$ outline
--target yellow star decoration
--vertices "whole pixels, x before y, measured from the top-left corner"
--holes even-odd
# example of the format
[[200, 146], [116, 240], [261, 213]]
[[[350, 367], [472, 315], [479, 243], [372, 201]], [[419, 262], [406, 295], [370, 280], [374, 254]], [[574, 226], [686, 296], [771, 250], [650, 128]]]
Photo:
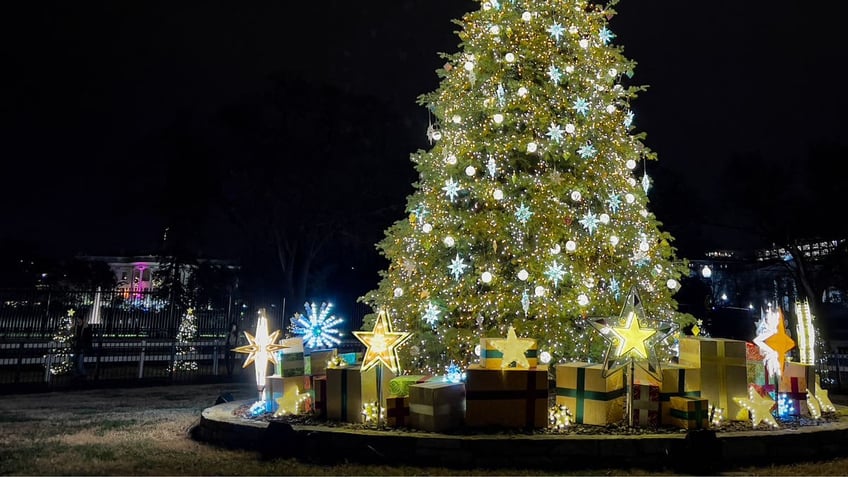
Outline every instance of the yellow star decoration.
[[380, 310], [372, 332], [353, 331], [354, 336], [367, 347], [361, 367], [362, 372], [366, 371], [380, 363], [388, 367], [393, 373], [398, 374], [400, 370], [399, 361], [396, 348], [412, 336], [410, 332], [392, 332], [391, 327], [391, 322], [384, 310]]
[[611, 326], [611, 331], [615, 334], [618, 342], [618, 347], [616, 351], [616, 356], [625, 356], [632, 351], [639, 357], [643, 359], [648, 359], [648, 353], [645, 342], [658, 332], [654, 329], [641, 327], [638, 318], [635, 313], [631, 310], [623, 327]]
[[300, 405], [308, 398], [309, 394], [305, 393], [301, 394], [298, 387], [296, 385], [294, 388], [283, 393], [282, 397], [274, 399], [279, 407], [273, 416], [277, 417], [288, 414], [298, 414], [300, 409]]
[[518, 338], [513, 327], [509, 326], [506, 339], [496, 339], [490, 340], [491, 345], [503, 354], [503, 358], [501, 364], [501, 368], [508, 368], [511, 363], [515, 362], [517, 368], [525, 369], [529, 369], [529, 363], [524, 353], [535, 343], [535, 340], [527, 338]]
[[779, 308], [778, 310], [777, 331], [763, 341], [777, 353], [778, 357], [780, 373], [784, 370], [786, 354], [796, 346], [796, 343], [788, 335], [785, 330], [784, 319], [782, 312]]
[[249, 344], [235, 348], [231, 351], [248, 354], [243, 366], [245, 368], [255, 361], [255, 374], [257, 386], [260, 390], [264, 388], [268, 362], [277, 363], [276, 359], [275, 352], [287, 348], [287, 346], [276, 344], [280, 331], [279, 329], [269, 335], [267, 320], [264, 313], [264, 309], [259, 310], [259, 317], [257, 321], [255, 337], [245, 330], [244, 332]]
[[75, 310], [73, 309], [69, 309], [67, 313], [67, 314], [69, 317], [73, 317], [75, 313]]
[[820, 404], [818, 400], [812, 394], [807, 388], [806, 391], [806, 401], [808, 409], [812, 418], [817, 420], [821, 417], [822, 409]]
[[815, 384], [815, 398], [820, 406], [822, 412], [837, 412], [835, 407], [829, 398], [828, 391], [821, 388], [819, 380], [817, 380]]
[[774, 407], [775, 403], [771, 398], [764, 397], [757, 393], [754, 387], [749, 387], [749, 396], [747, 399], [734, 396], [733, 400], [742, 407], [748, 410], [752, 421], [752, 426], [755, 427], [761, 422], [765, 422], [775, 428], [779, 427], [771, 412], [772, 408]]

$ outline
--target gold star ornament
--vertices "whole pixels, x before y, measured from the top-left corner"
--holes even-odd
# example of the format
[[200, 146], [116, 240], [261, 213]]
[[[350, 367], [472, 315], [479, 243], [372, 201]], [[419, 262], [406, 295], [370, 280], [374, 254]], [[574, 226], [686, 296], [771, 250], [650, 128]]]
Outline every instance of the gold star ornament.
[[796, 346], [795, 341], [786, 333], [783, 314], [779, 307], [778, 309], [777, 328], [774, 334], [764, 339], [765, 344], [776, 352], [779, 363], [779, 371], [781, 374], [785, 366], [785, 362], [786, 354]]
[[248, 354], [243, 366], [245, 368], [255, 362], [255, 371], [257, 386], [260, 390], [264, 388], [267, 368], [269, 362], [276, 364], [276, 359], [275, 352], [287, 348], [287, 346], [276, 344], [280, 331], [279, 329], [269, 335], [268, 330], [268, 324], [264, 309], [260, 309], [256, 327], [256, 336], [252, 335], [246, 331], [244, 332], [249, 344], [232, 349], [232, 351], [240, 353]]
[[765, 422], [775, 428], [779, 427], [771, 412], [776, 402], [767, 397], [762, 396], [757, 392], [753, 386], [749, 386], [749, 394], [748, 398], [734, 397], [733, 400], [742, 407], [748, 410], [754, 428], [761, 422]]
[[648, 319], [645, 314], [641, 299], [635, 287], [632, 287], [628, 295], [616, 326], [607, 323], [607, 318], [592, 319], [590, 322], [609, 344], [604, 360], [604, 377], [611, 375], [620, 368], [632, 362], [638, 365], [658, 380], [662, 379], [659, 361], [656, 351], [656, 345], [662, 342], [677, 329], [675, 324]]
[[836, 412], [836, 409], [832, 402], [829, 398], [828, 391], [821, 388], [819, 380], [817, 375], [815, 386], [815, 394], [814, 396], [820, 407], [821, 411], [826, 413], [831, 412]]
[[284, 391], [282, 397], [274, 399], [278, 406], [278, 410], [274, 413], [274, 417], [279, 417], [288, 414], [298, 414], [300, 411], [300, 405], [308, 398], [309, 394], [307, 393], [300, 393], [299, 387], [295, 386], [292, 389]]
[[515, 362], [517, 368], [525, 369], [529, 369], [529, 363], [524, 353], [535, 344], [535, 340], [527, 338], [518, 338], [516, 334], [513, 326], [509, 326], [506, 339], [493, 339], [489, 341], [493, 347], [503, 354], [503, 358], [501, 364], [502, 369], [508, 368], [511, 363]]
[[372, 332], [353, 331], [354, 336], [367, 347], [361, 367], [362, 372], [367, 371], [379, 363], [383, 364], [395, 374], [399, 374], [400, 370], [397, 348], [412, 336], [410, 332], [392, 332], [391, 327], [391, 322], [384, 310], [379, 310]]

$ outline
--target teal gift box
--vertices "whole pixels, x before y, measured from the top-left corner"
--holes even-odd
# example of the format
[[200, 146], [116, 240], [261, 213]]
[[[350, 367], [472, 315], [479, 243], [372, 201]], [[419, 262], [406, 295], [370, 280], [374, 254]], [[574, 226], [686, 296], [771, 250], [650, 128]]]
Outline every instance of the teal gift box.
[[276, 352], [276, 363], [275, 370], [277, 375], [284, 377], [305, 376], [304, 350], [302, 338], [289, 338], [280, 340], [279, 344], [288, 347]]

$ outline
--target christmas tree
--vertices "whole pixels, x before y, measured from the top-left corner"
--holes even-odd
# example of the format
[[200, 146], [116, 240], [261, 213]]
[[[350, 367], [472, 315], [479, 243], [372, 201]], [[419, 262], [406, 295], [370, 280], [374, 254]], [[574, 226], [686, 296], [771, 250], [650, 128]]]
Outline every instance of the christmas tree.
[[198, 363], [192, 359], [196, 354], [196, 349], [193, 343], [196, 339], [197, 335], [197, 321], [193, 308], [188, 308], [181, 321], [176, 338], [176, 350], [174, 360], [173, 370], [178, 371], [193, 371], [198, 369]]
[[416, 334], [402, 353], [406, 367], [431, 371], [452, 360], [467, 364], [475, 359], [474, 349], [482, 336], [505, 336], [510, 324], [520, 336], [539, 339], [539, 352], [548, 351], [554, 359], [599, 357], [604, 342], [585, 324], [588, 316], [619, 316], [630, 286], [639, 288], [646, 311], [655, 318], [685, 324], [673, 298], [686, 265], [675, 261], [672, 239], [648, 208], [649, 179], [643, 165], [656, 157], [643, 143], [644, 134], [636, 132], [630, 102], [644, 87], [628, 85], [636, 63], [624, 57], [608, 24], [615, 10], [579, 0], [486, 0], [480, 10], [466, 14], [460, 22], [461, 51], [446, 56], [439, 89], [420, 98], [435, 119], [427, 133], [433, 148], [412, 155], [419, 177], [407, 204], [408, 217], [390, 226], [378, 248], [391, 261], [377, 289], [363, 297], [372, 307], [386, 309], [399, 328]]
[[75, 310], [69, 309], [67, 313], [61, 320], [57, 327], [50, 344], [49, 356], [50, 354], [49, 367], [51, 374], [56, 375], [64, 374], [71, 370], [73, 365], [72, 358], [72, 343], [74, 336], [74, 318]]

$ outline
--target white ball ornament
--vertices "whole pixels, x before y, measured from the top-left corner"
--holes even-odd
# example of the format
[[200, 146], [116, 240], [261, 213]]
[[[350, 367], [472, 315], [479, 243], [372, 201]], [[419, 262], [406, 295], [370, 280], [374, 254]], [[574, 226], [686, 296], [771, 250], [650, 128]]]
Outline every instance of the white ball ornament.
[[522, 86], [518, 89], [517, 94], [521, 97], [525, 97], [528, 93], [528, 92], [527, 88]]
[[469, 72], [473, 71], [475, 66], [474, 62], [469, 60], [464, 63], [464, 69]]
[[618, 72], [617, 69], [613, 68], [612, 68], [608, 70], [608, 74], [610, 77], [614, 77], [617, 76]]
[[628, 159], [625, 164], [628, 169], [633, 170], [636, 166], [636, 161], [632, 159]]
[[570, 34], [574, 35], [575, 34], [578, 32], [578, 27], [577, 29], [576, 25], [571, 25], [568, 30]]
[[494, 35], [496, 35], [500, 33], [500, 27], [497, 25], [492, 25], [489, 30], [490, 33]]
[[531, 21], [532, 17], [532, 14], [528, 11], [524, 11], [526, 12], [523, 12], [521, 17], [523, 21], [527, 22]]
[[526, 281], [529, 277], [529, 273], [524, 269], [523, 269], [518, 272], [518, 278], [522, 281]]
[[648, 251], [650, 247], [647, 241], [644, 240], [640, 242], [639, 246], [639, 250], [643, 252], [647, 252]]
[[569, 134], [574, 134], [574, 133], [576, 129], [574, 125], [569, 123], [565, 125], [565, 132]]
[[546, 292], [546, 290], [545, 288], [541, 286], [537, 286], [534, 291], [535, 296], [537, 297], [541, 297], [545, 296]]
[[589, 41], [586, 39], [580, 39], [578, 43], [581, 48], [586, 49], [589, 47]]
[[487, 284], [491, 282], [493, 278], [493, 276], [490, 272], [486, 271], [481, 274], [481, 280], [482, 282]]
[[537, 151], [538, 147], [537, 143], [533, 142], [531, 142], [527, 144], [527, 152], [530, 153], [534, 153]]
[[577, 245], [573, 240], [570, 240], [566, 242], [566, 249], [568, 252], [572, 252], [576, 251]]
[[445, 158], [445, 162], [450, 165], [455, 165], [457, 162], [457, 158], [455, 155], [451, 154]]
[[422, 226], [423, 233], [430, 233], [432, 230], [432, 225], [428, 223], [427, 223]]
[[552, 359], [552, 357], [550, 353], [546, 351], [542, 351], [539, 355], [539, 361], [543, 364], [549, 364]]
[[641, 211], [640, 209], [640, 214], [643, 218], [647, 218], [648, 216], [648, 211], [646, 209], [642, 209]]
[[458, 124], [460, 124], [462, 120], [461, 116], [457, 115], [453, 115], [452, 119], [453, 123]]
[[627, 179], [628, 184], [632, 187], [635, 187], [636, 185], [636, 179], [632, 177], [631, 177]]
[[495, 189], [493, 192], [493, 197], [494, 199], [499, 201], [503, 199], [504, 195], [502, 190], [500, 189]]
[[505, 55], [505, 60], [509, 63], [513, 63], [515, 60], [515, 56], [514, 54], [510, 52]]
[[615, 106], [613, 105], [608, 105], [606, 108], [606, 112], [610, 114], [614, 113], [616, 110]]
[[589, 297], [584, 294], [579, 294], [577, 298], [577, 303], [582, 307], [586, 307], [589, 303]]
[[578, 191], [572, 191], [570, 196], [572, 200], [576, 202], [581, 200], [582, 198], [582, 194]]
[[629, 204], [630, 204], [634, 203], [635, 199], [635, 196], [631, 193], [627, 193], [625, 196], [625, 201]]
[[666, 284], [668, 288], [674, 290], [678, 288], [679, 284], [680, 283], [676, 280], [672, 278], [673, 279], [669, 279]]
[[437, 141], [441, 139], [442, 135], [440, 131], [437, 130], [432, 133], [432, 138]]
[[448, 247], [453, 247], [455, 244], [455, 239], [451, 236], [446, 236], [443, 240], [444, 245]]
[[614, 235], [610, 237], [610, 241], [611, 245], [616, 246], [617, 246], [619, 242], [619, 238], [616, 236]]
[[394, 297], [397, 298], [401, 297], [403, 294], [403, 289], [400, 287], [398, 287], [394, 289]]
[[493, 116], [493, 120], [496, 124], [500, 124], [504, 121], [504, 117], [503, 114], [497, 113], [494, 115]]
[[476, 344], [478, 345], [475, 345], [474, 352], [477, 357], [481, 356], [481, 352], [482, 350], [480, 344]]
[[493, 6], [489, 3], [491, 2], [484, 2], [482, 6], [484, 11], [487, 11], [491, 9], [492, 7]]
[[565, 68], [566, 73], [570, 74], [574, 72], [574, 66], [572, 65], [567, 65]]
[[604, 213], [600, 215], [599, 219], [601, 223], [606, 225], [607, 224], [610, 222], [610, 217], [608, 214]]
[[472, 166], [467, 166], [465, 170], [466, 175], [472, 177], [470, 176], [474, 176], [476, 172], [476, 168]]

